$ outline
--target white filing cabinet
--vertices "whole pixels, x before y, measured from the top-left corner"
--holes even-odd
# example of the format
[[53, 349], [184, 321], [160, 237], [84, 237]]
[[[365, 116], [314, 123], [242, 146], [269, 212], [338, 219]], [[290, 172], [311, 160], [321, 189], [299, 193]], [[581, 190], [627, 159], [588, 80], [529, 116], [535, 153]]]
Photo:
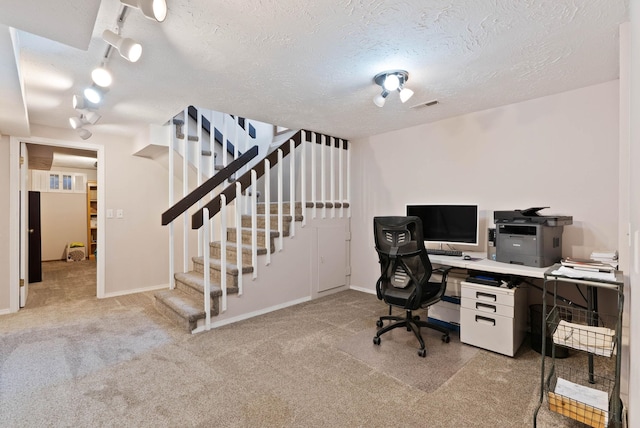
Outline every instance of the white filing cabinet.
[[510, 356], [514, 356], [525, 337], [527, 325], [527, 293], [525, 287], [518, 287], [510, 289], [467, 282], [463, 282], [461, 286], [460, 339], [464, 343]]

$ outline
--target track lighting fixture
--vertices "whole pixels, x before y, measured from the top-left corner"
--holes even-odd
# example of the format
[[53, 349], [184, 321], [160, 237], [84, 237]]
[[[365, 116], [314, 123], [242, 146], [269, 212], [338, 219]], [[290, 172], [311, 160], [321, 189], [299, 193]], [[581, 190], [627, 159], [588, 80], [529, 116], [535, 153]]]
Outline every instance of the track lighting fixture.
[[120, 0], [122, 4], [126, 5], [133, 8], [140, 9], [144, 16], [148, 18], [162, 23], [165, 19], [167, 14], [167, 7], [166, 0]]
[[91, 74], [92, 79], [95, 84], [101, 87], [108, 87], [112, 84], [113, 79], [111, 71], [107, 68], [105, 64], [102, 64], [101, 66], [94, 69]]
[[101, 65], [92, 70], [91, 75], [93, 85], [85, 89], [82, 95], [73, 95], [72, 102], [73, 108], [81, 113], [79, 117], [69, 117], [70, 126], [78, 132], [82, 139], [90, 138], [92, 133], [82, 127], [86, 124], [94, 124], [102, 117], [94, 111], [102, 101], [104, 95], [114, 80], [111, 71], [106, 67], [114, 48], [124, 58], [131, 62], [136, 62], [140, 59], [142, 52], [141, 44], [130, 38], [125, 38], [120, 35], [130, 8], [139, 9], [145, 17], [160, 22], [165, 21], [168, 10], [166, 0], [119, 0], [123, 6], [119, 10], [116, 22], [116, 32], [107, 29], [103, 31], [102, 38], [108, 45], [102, 59]]
[[404, 103], [415, 93], [411, 90], [403, 86], [408, 80], [409, 75], [407, 71], [401, 70], [390, 70], [377, 74], [374, 78], [374, 82], [378, 85], [382, 87], [382, 92], [374, 97], [373, 102], [379, 107], [383, 107], [389, 94], [394, 91], [398, 91], [401, 102]]
[[104, 30], [103, 35], [102, 34], [104, 40], [118, 51], [121, 56], [131, 62], [135, 62], [140, 59], [142, 51], [142, 46], [131, 38], [124, 38], [117, 34], [109, 30]]

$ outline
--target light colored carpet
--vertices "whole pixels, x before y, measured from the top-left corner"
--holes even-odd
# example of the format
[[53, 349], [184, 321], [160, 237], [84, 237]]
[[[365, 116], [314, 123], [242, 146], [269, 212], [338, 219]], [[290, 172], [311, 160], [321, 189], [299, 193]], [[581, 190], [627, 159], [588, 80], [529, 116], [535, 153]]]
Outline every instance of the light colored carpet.
[[454, 375], [472, 358], [478, 353], [478, 348], [462, 345], [456, 333], [451, 333], [450, 337], [451, 341], [447, 344], [441, 341], [442, 333], [426, 328], [421, 329], [428, 355], [423, 359], [417, 355], [419, 344], [413, 333], [403, 328], [399, 328], [390, 331], [381, 336], [381, 344], [377, 347], [372, 341], [376, 331], [365, 330], [350, 337], [340, 344], [338, 348], [363, 362], [374, 369], [425, 392], [433, 392]]
[[[37, 304], [0, 319], [0, 425], [4, 427], [408, 427], [532, 427], [540, 379], [540, 356], [524, 344], [514, 359], [457, 343], [443, 344], [437, 336], [427, 338], [428, 354], [424, 359], [417, 356], [415, 342], [400, 335], [398, 340], [384, 337], [380, 348], [372, 344], [376, 319], [388, 309], [372, 295], [354, 291], [346, 291], [197, 335], [186, 334], [154, 311], [152, 292], [99, 300], [94, 297], [95, 283], [88, 283], [85, 290], [65, 290], [65, 286], [82, 287], [79, 283], [62, 279], [83, 275], [57, 272], [56, 294], [43, 283], [32, 297]], [[413, 368], [415, 380], [375, 362], [365, 351], [382, 354], [390, 352]], [[539, 427], [581, 426], [543, 408], [539, 420]], [[437, 375], [442, 379], [428, 385], [424, 383], [433, 373], [434, 360], [444, 368], [448, 357], [456, 366]], [[460, 359], [460, 352], [469, 360], [464, 364]]]

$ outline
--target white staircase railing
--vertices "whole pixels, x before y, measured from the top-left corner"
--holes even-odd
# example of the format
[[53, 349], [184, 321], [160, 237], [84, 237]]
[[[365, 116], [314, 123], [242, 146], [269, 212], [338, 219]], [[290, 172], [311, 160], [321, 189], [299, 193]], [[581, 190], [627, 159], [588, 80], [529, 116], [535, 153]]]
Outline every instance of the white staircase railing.
[[[264, 234], [264, 241], [267, 248], [264, 265], [268, 267], [272, 263], [271, 254], [272, 213], [275, 218], [279, 234], [275, 246], [277, 251], [283, 251], [285, 227], [289, 227], [289, 236], [295, 239], [296, 206], [302, 207], [302, 228], [307, 225], [306, 208], [311, 207], [311, 218], [350, 217], [349, 198], [350, 159], [347, 141], [308, 131], [299, 131], [260, 161], [250, 163], [235, 174], [237, 178], [244, 168], [245, 172], [231, 185], [221, 185], [198, 202], [195, 212], [185, 211], [182, 215], [182, 240], [183, 254], [181, 270], [189, 271], [191, 248], [190, 235], [197, 233], [197, 254], [204, 258], [204, 306], [206, 314], [204, 329], [211, 328], [210, 276], [211, 268], [210, 246], [216, 236], [220, 242], [220, 286], [222, 291], [220, 311], [225, 312], [228, 306], [227, 261], [228, 231], [235, 228], [236, 266], [238, 272], [237, 285], [239, 295], [244, 294], [243, 279], [243, 229], [249, 229], [252, 279], [258, 278], [258, 234]], [[204, 145], [201, 117], [196, 118], [198, 150], [189, 155], [189, 119], [185, 108], [182, 139], [174, 134], [171, 146], [183, 154], [182, 189], [183, 198], [190, 194], [190, 178], [194, 172], [191, 163], [195, 163], [196, 185], [202, 185], [203, 175], [217, 172], [212, 161], [210, 169], [202, 168], [202, 152], [208, 150], [214, 155], [213, 147]], [[224, 142], [231, 141], [229, 137], [233, 133], [234, 159], [247, 147], [249, 139], [249, 132], [240, 132], [237, 117], [232, 122], [226, 121], [218, 125]], [[170, 222], [170, 287], [175, 288], [175, 269], [174, 264], [177, 242], [174, 221]], [[169, 150], [169, 202], [173, 207], [176, 190], [174, 150]], [[264, 229], [258, 230], [258, 200], [261, 195], [264, 206]], [[230, 154], [225, 148], [221, 153], [222, 164], [228, 167]], [[249, 227], [243, 227], [243, 213], [251, 215], [244, 218], [250, 220]], [[211, 142], [214, 137], [214, 124], [210, 115], [211, 131]], [[231, 133], [229, 123], [236, 129]], [[286, 201], [290, 204], [285, 214]]]

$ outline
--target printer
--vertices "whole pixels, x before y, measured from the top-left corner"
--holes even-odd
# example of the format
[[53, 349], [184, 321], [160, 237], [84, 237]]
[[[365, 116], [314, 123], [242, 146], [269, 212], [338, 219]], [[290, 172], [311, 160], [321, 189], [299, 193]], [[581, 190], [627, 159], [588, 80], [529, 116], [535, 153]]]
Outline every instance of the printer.
[[572, 216], [542, 215], [538, 212], [549, 207], [536, 207], [523, 210], [499, 211], [494, 211], [494, 220], [496, 227], [496, 261], [514, 264], [518, 264], [535, 267], [544, 267], [552, 265], [561, 260], [563, 226], [572, 224]]

